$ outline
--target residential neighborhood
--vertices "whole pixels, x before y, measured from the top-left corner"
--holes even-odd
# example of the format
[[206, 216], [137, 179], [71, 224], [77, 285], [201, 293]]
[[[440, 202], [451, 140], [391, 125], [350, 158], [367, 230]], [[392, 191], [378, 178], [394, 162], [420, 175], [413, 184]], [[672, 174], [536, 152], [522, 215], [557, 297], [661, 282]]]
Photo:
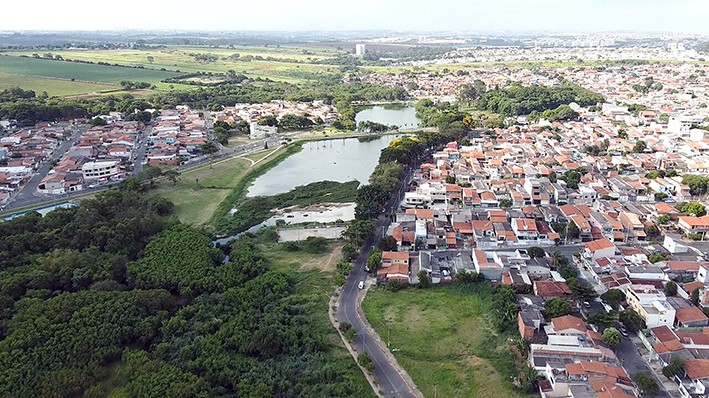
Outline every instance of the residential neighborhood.
[[[647, 178], [647, 170], [663, 170], [663, 164], [653, 162], [622, 173], [598, 167], [601, 157], [581, 153], [563, 145], [574, 139], [571, 133], [557, 143], [546, 142], [543, 133], [517, 136], [501, 129], [494, 135], [472, 132], [464, 143], [452, 142], [415, 168], [386, 234], [396, 242], [397, 251], [384, 251], [375, 277], [380, 284], [402, 283], [417, 284], [423, 276], [435, 284], [452, 283], [459, 274], [474, 273], [496, 284], [512, 286], [517, 293], [519, 336], [529, 343], [528, 361], [542, 379], [538, 386], [542, 397], [633, 397], [641, 394], [628, 374], [642, 370], [653, 373], [670, 396], [701, 397], [709, 383], [706, 365], [709, 357], [708, 278], [709, 242], [705, 242], [705, 216], [683, 213], [681, 203], [688, 201], [704, 203], [702, 198], [691, 194], [680, 173], [692, 173], [687, 167], [696, 157], [677, 155], [672, 165], [679, 174], [672, 177]], [[620, 357], [616, 346], [603, 340], [604, 330], [616, 328], [627, 342]], [[668, 379], [662, 372], [674, 354], [683, 361], [681, 369]], [[568, 313], [557, 317], [549, 316], [549, 302], [568, 302]], [[572, 187], [560, 177], [580, 168], [585, 171], [577, 186]], [[679, 342], [667, 348], [660, 344], [655, 332], [665, 330]], [[661, 185], [674, 188], [664, 190], [673, 201], [655, 199]], [[625, 357], [633, 359], [630, 370], [623, 369]], [[637, 155], [624, 153], [623, 162]], [[560, 135], [571, 125], [560, 126]], [[521, 127], [535, 130], [536, 125]], [[674, 143], [682, 146], [679, 136]]]

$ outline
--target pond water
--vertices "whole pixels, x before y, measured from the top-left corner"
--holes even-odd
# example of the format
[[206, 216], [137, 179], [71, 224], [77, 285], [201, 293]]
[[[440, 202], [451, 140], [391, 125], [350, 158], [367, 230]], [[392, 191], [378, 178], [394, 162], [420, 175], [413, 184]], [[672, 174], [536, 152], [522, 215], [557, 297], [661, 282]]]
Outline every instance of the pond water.
[[356, 180], [363, 184], [367, 182], [378, 161], [381, 149], [385, 147], [393, 140], [402, 136], [394, 135], [385, 135], [378, 139], [367, 142], [361, 142], [356, 138], [315, 141], [305, 142], [301, 151], [289, 157], [263, 175], [257, 178], [249, 188], [247, 196], [268, 196], [287, 192], [298, 186], [325, 180], [343, 182]]
[[356, 114], [355, 120], [358, 124], [362, 121], [369, 121], [384, 124], [390, 126], [395, 125], [402, 129], [419, 127], [421, 121], [416, 116], [416, 111], [414, 107], [396, 104], [389, 105], [380, 105], [365, 108]]

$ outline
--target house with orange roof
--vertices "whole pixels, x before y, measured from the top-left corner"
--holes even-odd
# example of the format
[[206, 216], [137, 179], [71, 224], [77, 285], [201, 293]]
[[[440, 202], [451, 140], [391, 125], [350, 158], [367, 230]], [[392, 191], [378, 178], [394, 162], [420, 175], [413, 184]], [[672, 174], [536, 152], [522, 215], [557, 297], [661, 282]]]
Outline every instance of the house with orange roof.
[[587, 334], [588, 329], [584, 321], [577, 317], [570, 315], [566, 315], [560, 317], [552, 318], [550, 324], [545, 329], [548, 335], [579, 335], [579, 336]]
[[535, 220], [526, 218], [516, 218], [511, 220], [512, 229], [515, 233], [518, 240], [523, 241], [529, 241], [536, 242], [539, 238], [539, 232], [536, 226]]
[[484, 275], [486, 279], [493, 281], [501, 281], [502, 277], [502, 273], [504, 268], [503, 264], [496, 259], [494, 252], [488, 252], [475, 248], [472, 252], [472, 258], [475, 270], [478, 274]]
[[693, 305], [688, 306], [676, 309], [675, 318], [675, 323], [677, 327], [703, 327], [709, 325], [709, 319], [704, 313], [704, 312], [697, 307]]
[[533, 282], [533, 288], [534, 294], [545, 299], [569, 297], [571, 294], [571, 290], [565, 282], [555, 281], [543, 281], [539, 280]]
[[677, 224], [680, 229], [687, 235], [696, 236], [703, 241], [709, 237], [709, 215], [700, 217], [690, 216], [680, 216]]
[[634, 398], [636, 394], [633, 383], [625, 370], [620, 367], [601, 362], [583, 360], [578, 362], [566, 363], [563, 369], [545, 369], [544, 374], [545, 379], [540, 382], [540, 390], [543, 398], [591, 397], [602, 398]]
[[406, 252], [401, 252], [383, 251], [382, 256], [381, 267], [377, 271], [377, 279], [382, 282], [387, 282], [392, 280], [396, 280], [402, 282], [408, 282], [410, 274], [410, 265], [409, 254]]
[[594, 260], [605, 257], [613, 257], [615, 254], [616, 248], [615, 244], [606, 238], [596, 240], [592, 241], [585, 244], [584, 253], [584, 257]]
[[709, 359], [703, 358], [693, 358], [685, 361], [683, 365], [684, 374], [687, 380], [681, 380], [680, 383], [679, 390], [683, 397], [703, 396], [709, 392]]
[[705, 263], [697, 261], [667, 261], [658, 264], [663, 266], [664, 271], [669, 278], [675, 281], [682, 281], [688, 279], [697, 279], [701, 267], [707, 268], [709, 267], [709, 263]]

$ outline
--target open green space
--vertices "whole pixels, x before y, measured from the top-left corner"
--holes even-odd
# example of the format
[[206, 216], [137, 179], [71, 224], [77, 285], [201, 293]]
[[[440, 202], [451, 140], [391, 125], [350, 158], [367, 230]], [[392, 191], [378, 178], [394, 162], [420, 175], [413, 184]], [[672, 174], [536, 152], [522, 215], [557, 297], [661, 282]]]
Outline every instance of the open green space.
[[44, 77], [16, 74], [0, 72], [0, 90], [8, 89], [16, 87], [20, 87], [26, 90], [34, 90], [38, 95], [45, 91], [51, 96], [66, 96], [90, 93], [98, 93], [117, 90], [119, 86], [111, 84], [103, 84]]
[[[182, 222], [191, 225], [200, 225], [206, 223], [212, 216], [218, 206], [238, 184], [252, 163], [247, 160], [236, 156], [228, 159], [184, 172], [177, 182], [162, 181], [159, 189], [157, 190], [158, 194], [173, 202], [175, 206], [175, 213]], [[260, 159], [272, 151], [260, 152], [250, 155]]]
[[391, 348], [398, 361], [411, 376], [421, 392], [426, 396], [451, 397], [495, 398], [500, 397], [528, 397], [512, 385], [511, 380], [516, 374], [515, 360], [508, 342], [509, 335], [495, 333], [486, 316], [492, 309], [492, 289], [488, 282], [475, 284], [446, 286], [423, 289], [412, 288], [396, 292], [379, 288], [369, 292], [362, 306], [367, 318], [385, 342], [389, 339]]
[[180, 76], [179, 73], [149, 69], [131, 68], [115, 66], [81, 63], [26, 57], [3, 55], [0, 59], [0, 73], [54, 78], [87, 82], [106, 83], [118, 83], [124, 80], [144, 82], [158, 82], [167, 78]]
[[[65, 59], [99, 62], [129, 66], [141, 66], [154, 72], [165, 73], [162, 69], [180, 74], [202, 72], [222, 73], [232, 70], [252, 78], [263, 78], [294, 83], [306, 80], [319, 73], [327, 73], [335, 71], [338, 67], [311, 63], [336, 54], [332, 52], [325, 52], [320, 49], [261, 47], [220, 48], [168, 46], [164, 48], [143, 50], [136, 49], [124, 50], [60, 50], [52, 52], [54, 56], [59, 55]], [[18, 51], [10, 54], [32, 56], [33, 51]], [[213, 56], [208, 60], [200, 60], [199, 56]], [[259, 55], [264, 60], [248, 59]], [[303, 54], [304, 49], [314, 54]], [[137, 81], [137, 78], [120, 79]], [[68, 61], [67, 65], [77, 65]], [[240, 57], [231, 57], [237, 53]], [[139, 81], [155, 81], [143, 79]], [[272, 60], [265, 60], [271, 56]]]

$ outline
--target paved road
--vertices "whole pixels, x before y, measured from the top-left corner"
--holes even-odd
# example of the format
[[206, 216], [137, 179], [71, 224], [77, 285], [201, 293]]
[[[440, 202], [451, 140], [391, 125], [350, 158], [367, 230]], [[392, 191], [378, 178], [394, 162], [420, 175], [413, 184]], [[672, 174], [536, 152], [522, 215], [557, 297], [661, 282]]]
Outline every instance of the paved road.
[[[368, 256], [379, 239], [385, 234], [390, 223], [390, 219], [384, 215], [377, 219], [375, 234], [366, 241], [343, 288], [339, 298], [340, 302], [337, 315], [339, 321], [350, 323], [359, 332], [352, 346], [359, 352], [367, 352], [373, 360], [375, 364], [374, 376], [376, 377], [385, 396], [402, 398], [418, 397], [414, 390], [415, 386], [410, 386], [399, 372], [396, 366], [392, 363], [382, 347], [374, 341], [379, 337], [368, 332], [364, 325], [360, 304], [360, 296], [365, 292], [357, 287], [359, 282], [367, 279], [367, 274], [364, 269]], [[403, 183], [400, 191], [386, 204], [384, 214], [389, 213], [398, 205], [407, 185]], [[410, 177], [410, 172], [402, 181], [407, 182]]]
[[45, 160], [43, 163], [30, 179], [12, 199], [10, 203], [3, 208], [8, 209], [42, 203], [51, 200], [44, 196], [35, 196], [38, 186], [50, 170], [54, 161], [59, 160], [77, 141], [85, 128], [72, 125], [72, 133], [69, 139], [62, 143], [52, 155], [49, 159]]
[[148, 138], [152, 132], [152, 125], [145, 125], [145, 127], [138, 136], [136, 143], [137, 146], [133, 154], [134, 155], [133, 170], [133, 175], [137, 175], [141, 173], [143, 169], [147, 151], [148, 145]]

